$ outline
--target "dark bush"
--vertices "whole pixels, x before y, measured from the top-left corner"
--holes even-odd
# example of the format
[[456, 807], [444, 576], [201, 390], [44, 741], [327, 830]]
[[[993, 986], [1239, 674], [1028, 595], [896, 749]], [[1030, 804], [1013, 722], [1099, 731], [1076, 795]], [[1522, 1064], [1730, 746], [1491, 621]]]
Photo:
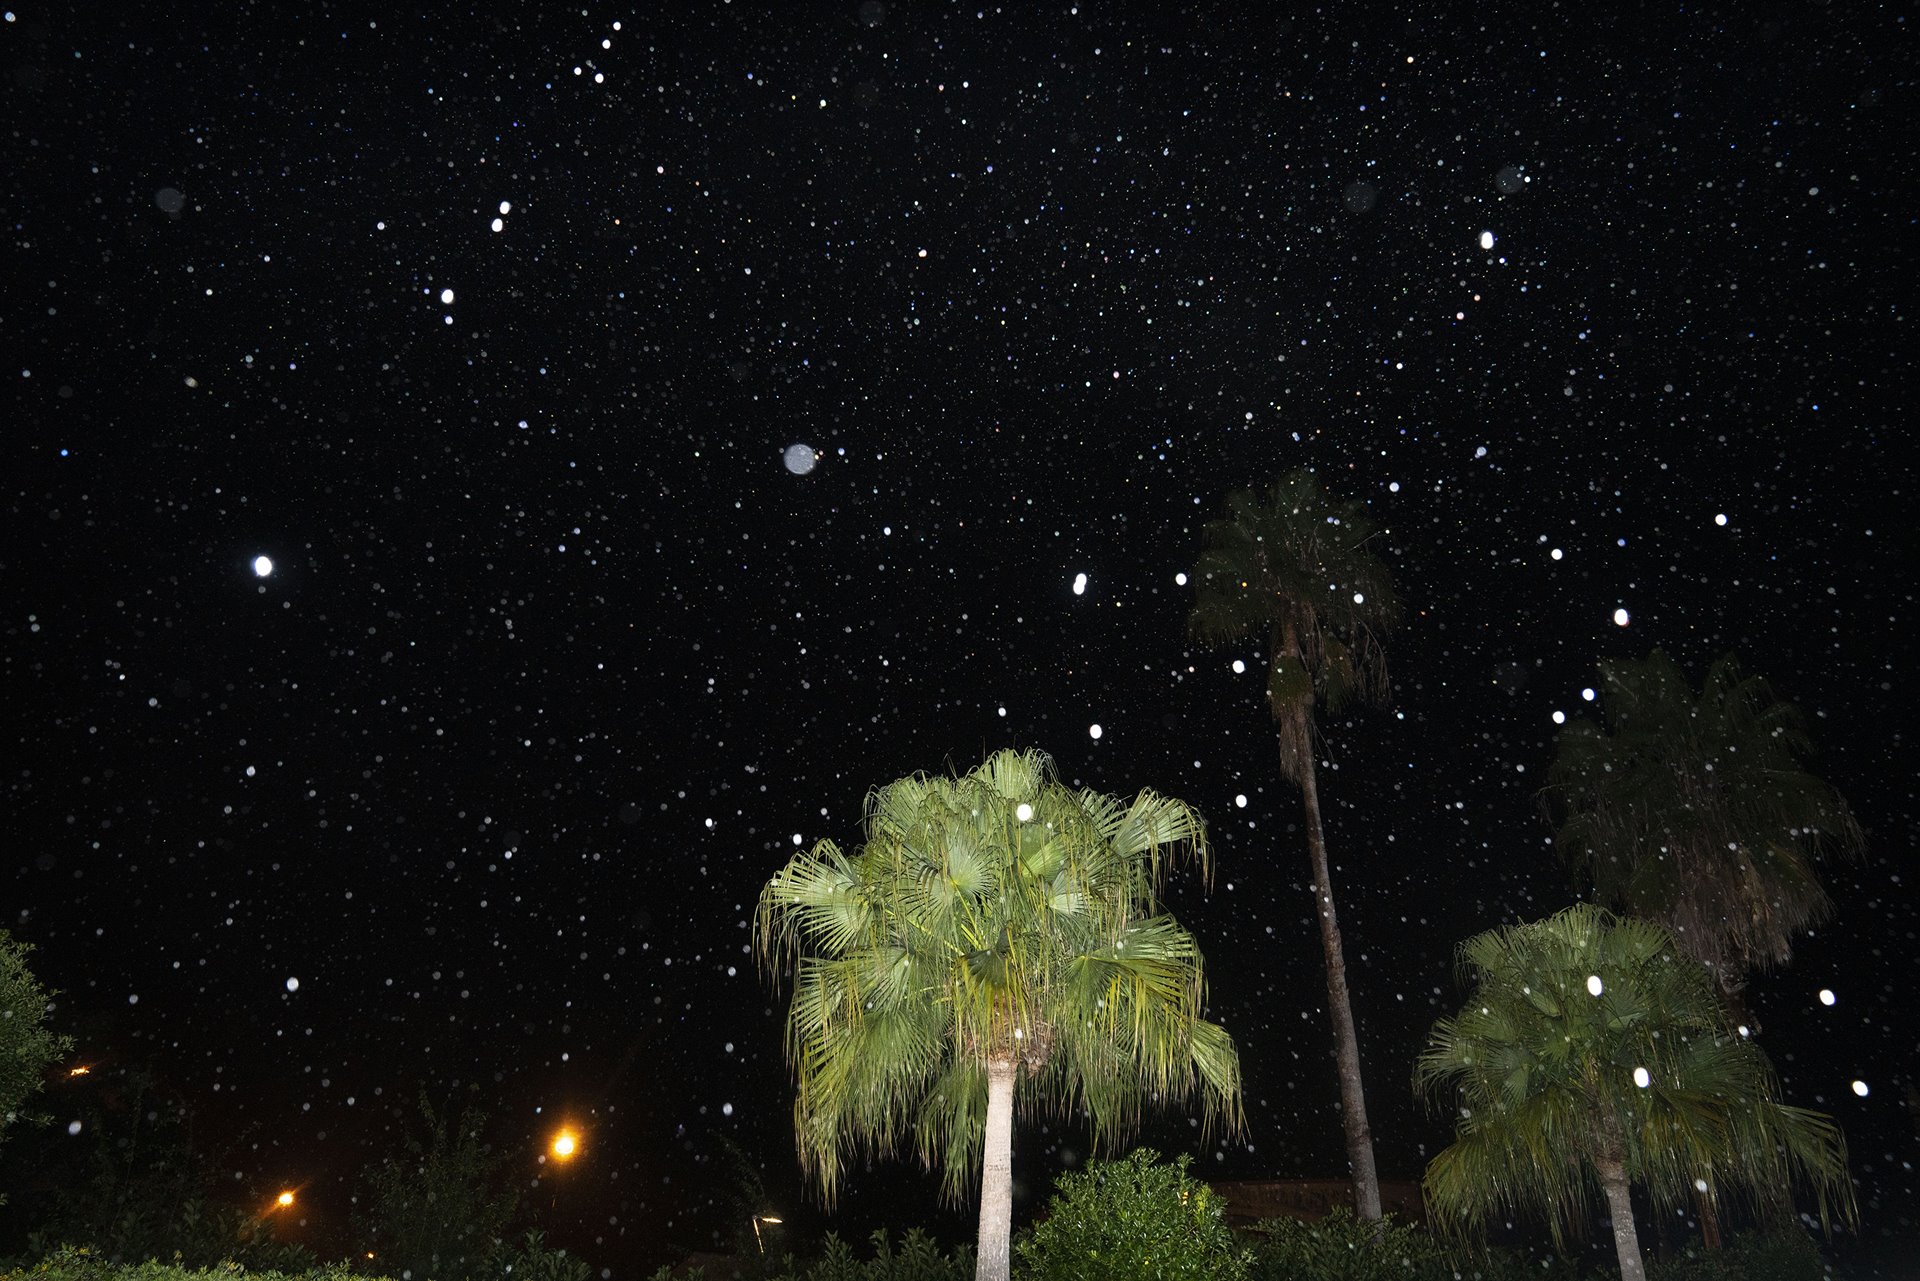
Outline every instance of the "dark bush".
[[1679, 1258], [1649, 1266], [1649, 1281], [1825, 1281], [1835, 1275], [1813, 1240], [1805, 1233], [1791, 1230], [1776, 1233], [1739, 1236], [1729, 1241], [1723, 1249], [1709, 1250], [1693, 1245]]
[[1557, 1259], [1531, 1258], [1509, 1250], [1475, 1248], [1441, 1242], [1423, 1229], [1385, 1219], [1379, 1226], [1361, 1221], [1344, 1208], [1315, 1223], [1277, 1219], [1261, 1224], [1249, 1281], [1554, 1281], [1571, 1281], [1579, 1275], [1576, 1265]]

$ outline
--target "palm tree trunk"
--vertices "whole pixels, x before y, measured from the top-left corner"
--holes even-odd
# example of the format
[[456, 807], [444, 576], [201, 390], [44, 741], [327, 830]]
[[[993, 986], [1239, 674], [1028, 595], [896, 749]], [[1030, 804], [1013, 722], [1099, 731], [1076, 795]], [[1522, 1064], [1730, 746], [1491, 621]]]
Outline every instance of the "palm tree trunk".
[[1645, 1272], [1635, 1224], [1628, 1180], [1621, 1159], [1608, 1156], [1595, 1163], [1610, 1210], [1617, 1255], [1623, 1281], [1645, 1281]]
[[1332, 1020], [1346, 1140], [1358, 1217], [1366, 1221], [1379, 1221], [1382, 1216], [1380, 1191], [1364, 1097], [1356, 1030], [1351, 1004], [1317, 790], [1317, 768], [1313, 759], [1310, 726], [1304, 723], [1282, 726], [1282, 733], [1295, 732], [1303, 739], [1304, 763], [1300, 779], [1305, 810], [1306, 828], [1327, 974], [1330, 1014]]
[[984, 1136], [981, 1200], [978, 1227], [976, 1281], [1009, 1281], [1012, 1183], [1011, 1162], [1013, 1100], [1017, 1065], [1012, 1057], [993, 1056], [987, 1061], [988, 1097]]

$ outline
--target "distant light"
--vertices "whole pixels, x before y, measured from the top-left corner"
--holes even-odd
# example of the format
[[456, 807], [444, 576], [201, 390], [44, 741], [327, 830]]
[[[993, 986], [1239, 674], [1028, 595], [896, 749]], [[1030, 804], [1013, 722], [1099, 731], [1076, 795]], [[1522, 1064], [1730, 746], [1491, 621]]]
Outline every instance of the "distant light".
[[1591, 702], [1596, 699], [1596, 691], [1590, 687], [1581, 689], [1581, 696], [1584, 701]]
[[1628, 611], [1623, 607], [1617, 609], [1613, 612], [1612, 619], [1617, 626], [1624, 627], [1628, 626], [1630, 619]]
[[510, 202], [503, 200], [498, 204], [498, 211], [502, 216], [511, 213], [512, 209]]
[[1603, 994], [1604, 987], [1601, 978], [1597, 975], [1590, 975], [1587, 980], [1587, 988], [1591, 995], [1597, 997]]
[[83, 1127], [81, 1121], [76, 1119], [70, 1122], [66, 1130], [70, 1136], [76, 1136], [80, 1134]]
[[815, 450], [805, 443], [793, 443], [784, 452], [783, 459], [784, 465], [789, 472], [796, 475], [804, 475], [813, 470], [817, 460]]
[[1234, 801], [1237, 808], [1245, 808], [1248, 804], [1248, 797], [1244, 794], [1236, 794]]
[[290, 1190], [284, 1190], [277, 1195], [276, 1204], [281, 1207], [289, 1207], [293, 1205], [295, 1201], [295, 1193]]
[[578, 1153], [578, 1140], [575, 1134], [569, 1130], [563, 1129], [553, 1139], [550, 1146], [550, 1152], [557, 1160], [569, 1160]]
[[1870, 1091], [1866, 1082], [1856, 1079], [1851, 1083], [1851, 1087], [1855, 1095], [1859, 1097], [1867, 1097]]
[[1634, 1081], [1637, 1087], [1644, 1089], [1649, 1088], [1651, 1083], [1651, 1075], [1645, 1067], [1635, 1067], [1633, 1075]]
[[1725, 526], [1728, 522], [1728, 518], [1723, 512], [1714, 516], [1714, 523], [1718, 526]]
[[1709, 1190], [1709, 1186], [1707, 1182], [1704, 1178], [1696, 1178], [1694, 1181], [1695, 1190], [1703, 1194]]
[[1558, 548], [1553, 548], [1550, 552], [1550, 556], [1552, 560], [1557, 561], [1563, 559], [1563, 551]]
[[1490, 230], [1483, 230], [1480, 234], [1479, 241], [1480, 247], [1484, 250], [1489, 250], [1495, 245], [1495, 234]]
[[1560, 710], [1553, 711], [1551, 719], [1556, 724], [1564, 724], [1566, 719], [1565, 713]]
[[1183, 571], [1175, 574], [1176, 585], [1185, 586], [1188, 580], [1187, 576]]
[[263, 578], [271, 575], [274, 569], [274, 563], [271, 558], [265, 555], [258, 555], [251, 564], [256, 576]]
[[1015, 813], [1017, 820], [1023, 823], [1030, 821], [1033, 816], [1033, 809], [1029, 803], [1021, 802], [1016, 807]]
[[1003, 719], [1007, 714], [1007, 709], [1003, 706], [997, 707], [997, 715]]
[[1103, 736], [1103, 729], [1100, 724], [1095, 723], [1089, 726], [1089, 733], [1091, 738], [1097, 740]]
[[297, 992], [300, 986], [300, 980], [296, 977], [289, 976], [285, 981], [285, 987], [288, 992]]
[[498, 233], [504, 231], [504, 219], [497, 217], [491, 221], [490, 227], [491, 231]]
[[803, 836], [799, 833], [792, 833], [791, 838], [792, 844], [799, 847], [803, 842]]
[[1244, 661], [1239, 659], [1235, 659], [1232, 664], [1232, 669], [1235, 674], [1244, 674], [1246, 667]]
[[1076, 596], [1083, 595], [1087, 587], [1088, 577], [1084, 572], [1078, 574], [1073, 582], [1072, 591]]
[[445, 288], [441, 291], [440, 300], [443, 305], [450, 305], [454, 302], [455, 296], [454, 290], [450, 288]]
[[91, 1074], [91, 1068], [87, 1065], [79, 1065], [68, 1070], [68, 1077], [77, 1077]]
[[1355, 592], [1353, 598], [1353, 602], [1357, 605], [1364, 604], [1365, 598], [1363, 593]]
[[1826, 1006], [1833, 1006], [1836, 1002], [1836, 995], [1829, 989], [1821, 989], [1817, 995], [1821, 1003]]

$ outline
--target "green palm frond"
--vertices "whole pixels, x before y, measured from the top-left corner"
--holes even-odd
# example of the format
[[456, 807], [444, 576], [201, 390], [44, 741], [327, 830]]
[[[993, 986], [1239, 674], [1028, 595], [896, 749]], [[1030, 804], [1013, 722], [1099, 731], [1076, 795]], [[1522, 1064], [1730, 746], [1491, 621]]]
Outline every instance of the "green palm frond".
[[1202, 955], [1190, 934], [1159, 908], [1158, 891], [1167, 873], [1182, 862], [1208, 868], [1205, 823], [1184, 803], [1145, 790], [1129, 801], [1063, 786], [1044, 753], [1006, 751], [963, 776], [912, 775], [872, 791], [864, 804], [865, 842], [849, 854], [826, 841], [793, 858], [761, 891], [754, 934], [765, 963], [777, 973], [782, 958], [795, 958], [785, 1046], [797, 1079], [796, 1134], [804, 1168], [831, 1201], [849, 1155], [884, 1155], [908, 1137], [921, 1161], [942, 1166], [949, 1195], [958, 1195], [978, 1167], [989, 1058], [1011, 1058], [1024, 1068], [1016, 1097], [1022, 1107], [1088, 1112], [1097, 1145], [1116, 1141], [1136, 1126], [1145, 1102], [1198, 1099], [1209, 1124], [1243, 1124], [1233, 1041], [1203, 1017]]
[[1545, 1215], [1557, 1236], [1584, 1223], [1599, 1162], [1617, 1159], [1663, 1213], [1688, 1207], [1700, 1185], [1746, 1198], [1759, 1211], [1788, 1210], [1794, 1181], [1815, 1193], [1824, 1219], [1853, 1217], [1843, 1144], [1827, 1119], [1780, 1103], [1777, 1083], [1759, 1047], [1732, 1026], [1706, 968], [1680, 951], [1665, 928], [1586, 904], [1534, 923], [1488, 931], [1463, 943], [1459, 958], [1472, 989], [1459, 1014], [1438, 1021], [1415, 1069], [1416, 1087], [1428, 1100], [1447, 1099], [1458, 1108], [1456, 1142], [1433, 1161], [1427, 1173], [1428, 1207], [1438, 1221], [1459, 1229], [1497, 1214], [1531, 1210]]

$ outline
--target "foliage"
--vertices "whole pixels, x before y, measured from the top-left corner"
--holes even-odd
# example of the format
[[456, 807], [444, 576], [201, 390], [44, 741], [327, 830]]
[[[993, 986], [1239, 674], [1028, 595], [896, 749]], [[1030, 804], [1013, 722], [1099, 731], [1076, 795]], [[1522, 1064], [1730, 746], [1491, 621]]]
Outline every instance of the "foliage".
[[1091, 1162], [1082, 1170], [1061, 1176], [1047, 1214], [1017, 1245], [1023, 1281], [1115, 1281], [1119, 1278], [1151, 1278], [1155, 1281], [1238, 1281], [1247, 1275], [1248, 1256], [1224, 1221], [1224, 1203], [1212, 1189], [1189, 1174], [1190, 1158], [1183, 1154], [1171, 1163], [1162, 1163], [1151, 1149], [1140, 1149], [1119, 1160]]
[[[910, 1229], [896, 1250], [885, 1230], [876, 1231], [870, 1238], [874, 1253], [871, 1259], [859, 1260], [850, 1245], [831, 1233], [826, 1237], [820, 1257], [806, 1267], [797, 1269], [789, 1257], [779, 1271], [768, 1273], [769, 1281], [971, 1281], [976, 1267], [973, 1249], [963, 1246], [948, 1254], [918, 1228]], [[649, 1281], [704, 1281], [704, 1271], [696, 1268], [682, 1274], [669, 1267], [657, 1270]]]
[[1691, 1247], [1682, 1257], [1650, 1266], [1649, 1281], [1827, 1281], [1833, 1274], [1814, 1241], [1803, 1231], [1791, 1228], [1773, 1234], [1736, 1236], [1718, 1251]]
[[549, 1248], [544, 1244], [544, 1233], [530, 1229], [517, 1244], [503, 1247], [490, 1261], [485, 1273], [499, 1281], [589, 1281], [593, 1274], [591, 1265], [563, 1249]]
[[946, 1195], [956, 1198], [982, 1161], [989, 1058], [1020, 1063], [1023, 1105], [1086, 1110], [1097, 1144], [1111, 1143], [1135, 1127], [1144, 1100], [1201, 1096], [1207, 1121], [1240, 1125], [1239, 1066], [1230, 1036], [1202, 1017], [1202, 957], [1193, 938], [1161, 905], [1159, 893], [1170, 864], [1183, 856], [1207, 865], [1203, 824], [1186, 804], [1144, 790], [1130, 802], [1061, 784], [1044, 753], [1001, 751], [963, 777], [908, 776], [877, 790], [866, 800], [865, 843], [849, 854], [828, 840], [793, 858], [761, 892], [755, 941], [766, 965], [795, 958], [795, 992], [787, 1022], [787, 1053], [797, 1075], [796, 1136], [802, 1164], [831, 1201], [849, 1153], [890, 1153], [909, 1133], [921, 1162], [942, 1167]]
[[50, 996], [25, 964], [31, 946], [17, 941], [0, 929], [0, 1136], [18, 1118], [25, 1103], [41, 1088], [45, 1072], [73, 1049], [70, 1039], [52, 1032], [45, 1023]]
[[1725, 993], [1737, 992], [1747, 971], [1787, 960], [1793, 936], [1827, 919], [1832, 909], [1814, 866], [1827, 853], [1856, 853], [1864, 839], [1844, 800], [1800, 763], [1811, 750], [1796, 709], [1776, 699], [1763, 679], [1743, 674], [1731, 654], [1712, 663], [1697, 700], [1678, 664], [1657, 648], [1646, 660], [1600, 663], [1604, 728], [1584, 720], [1570, 724], [1559, 734], [1547, 795], [1558, 822], [1554, 843], [1563, 860], [1591, 877], [1599, 899], [1611, 907], [1667, 925], [1681, 949], [1710, 967]]
[[1242, 489], [1227, 496], [1228, 516], [1208, 522], [1203, 531], [1203, 549], [1193, 574], [1197, 599], [1188, 625], [1195, 638], [1212, 646], [1254, 638], [1268, 640], [1267, 703], [1282, 733], [1283, 771], [1297, 783], [1312, 761], [1308, 736], [1315, 702], [1337, 711], [1351, 699], [1378, 700], [1388, 690], [1381, 634], [1397, 623], [1399, 608], [1387, 567], [1367, 548], [1376, 531], [1362, 503], [1333, 498], [1310, 471], [1296, 468], [1266, 490]]
[[194, 1267], [154, 1261], [127, 1263], [115, 1261], [89, 1249], [63, 1246], [30, 1266], [0, 1271], [0, 1281], [241, 1281], [363, 1281], [385, 1281], [354, 1272], [345, 1264], [306, 1267], [295, 1271], [251, 1270], [231, 1261], [210, 1267]]
[[68, 1243], [84, 1243], [97, 1264], [164, 1258], [190, 1268], [230, 1262], [258, 1270], [304, 1271], [313, 1265], [313, 1255], [300, 1245], [275, 1241], [267, 1223], [250, 1208], [230, 1204], [215, 1195], [214, 1160], [196, 1144], [192, 1114], [182, 1102], [163, 1091], [146, 1070], [136, 1068], [116, 1072], [108, 1086], [84, 1090], [79, 1104], [80, 1136], [39, 1137], [20, 1145], [30, 1176], [21, 1184], [17, 1214], [26, 1228], [28, 1257], [40, 1257]]
[[1703, 966], [1678, 954], [1667, 930], [1648, 922], [1620, 919], [1593, 905], [1579, 905], [1540, 922], [1490, 931], [1465, 942], [1459, 957], [1474, 987], [1459, 1015], [1438, 1021], [1415, 1072], [1422, 1092], [1458, 1097], [1457, 1140], [1430, 1163], [1425, 1178], [1426, 1205], [1437, 1224], [1453, 1230], [1527, 1209], [1545, 1212], [1556, 1238], [1584, 1224], [1594, 1182], [1604, 1168], [1616, 1166], [1649, 1190], [1656, 1213], [1666, 1218], [1691, 1205], [1698, 1186], [1744, 1195], [1758, 1212], [1782, 1215], [1791, 1208], [1790, 1181], [1798, 1176], [1814, 1191], [1822, 1221], [1855, 1215], [1843, 1138], [1825, 1115], [1782, 1104], [1771, 1068], [1758, 1046], [1733, 1030]]
[[1388, 1219], [1364, 1222], [1342, 1207], [1319, 1221], [1273, 1220], [1260, 1224], [1249, 1281], [1541, 1281], [1571, 1281], [1579, 1275], [1576, 1264], [1556, 1259], [1541, 1261], [1507, 1249], [1466, 1249], [1459, 1244], [1442, 1242], [1425, 1230]]
[[502, 1157], [482, 1138], [480, 1117], [472, 1110], [454, 1119], [441, 1114], [423, 1093], [420, 1103], [424, 1123], [421, 1132], [406, 1137], [404, 1155], [390, 1156], [369, 1175], [360, 1227], [383, 1271], [407, 1281], [458, 1281], [476, 1275], [502, 1247], [502, 1238], [516, 1208], [517, 1196], [501, 1179]]

